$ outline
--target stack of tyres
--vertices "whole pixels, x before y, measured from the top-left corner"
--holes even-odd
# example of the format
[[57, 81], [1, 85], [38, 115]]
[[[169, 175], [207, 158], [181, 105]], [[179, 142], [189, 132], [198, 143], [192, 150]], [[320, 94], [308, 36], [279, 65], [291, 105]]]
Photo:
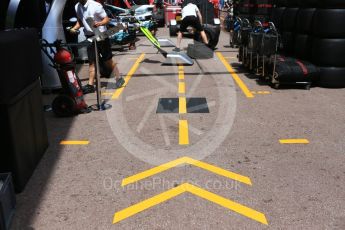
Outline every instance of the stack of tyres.
[[313, 81], [317, 84], [322, 87], [340, 88], [345, 87], [345, 28], [343, 23], [345, 19], [345, 1], [341, 0], [276, 0], [277, 7], [273, 10], [272, 16], [272, 20], [276, 25], [282, 35], [282, 40], [281, 53], [304, 60], [308, 61], [320, 67], [320, 79], [314, 78]]
[[253, 0], [254, 8], [254, 20], [258, 20], [262, 22], [263, 23], [269, 21], [272, 13], [273, 5], [273, 0]]
[[282, 32], [282, 26], [283, 16], [285, 12], [286, 8], [287, 7], [277, 7], [273, 8], [271, 16], [271, 20], [274, 24], [276, 27], [278, 31], [278, 32]]
[[345, 28], [344, 24], [345, 18], [345, 1], [339, 0], [323, 1], [319, 0], [319, 6], [323, 7], [316, 10], [312, 25], [312, 31], [314, 38], [311, 45], [312, 55], [311, 61], [320, 67], [321, 74], [318, 83], [319, 86], [333, 88], [345, 88]]
[[311, 37], [312, 31], [312, 22], [315, 14], [316, 8], [300, 8], [297, 14], [296, 26], [295, 31], [295, 40], [293, 53], [295, 57], [301, 59], [306, 60], [310, 60], [311, 58], [311, 51], [312, 35]]
[[255, 5], [253, 4], [253, 0], [241, 0], [240, 2], [239, 0], [238, 11], [240, 17], [247, 16], [249, 16], [253, 14], [255, 10], [254, 7]]
[[299, 8], [286, 8], [284, 12], [281, 27], [281, 38], [282, 44], [281, 51], [284, 55], [289, 56], [293, 55], [294, 46], [295, 42], [295, 36], [294, 38], [295, 32], [295, 27], [296, 23], [297, 15]]

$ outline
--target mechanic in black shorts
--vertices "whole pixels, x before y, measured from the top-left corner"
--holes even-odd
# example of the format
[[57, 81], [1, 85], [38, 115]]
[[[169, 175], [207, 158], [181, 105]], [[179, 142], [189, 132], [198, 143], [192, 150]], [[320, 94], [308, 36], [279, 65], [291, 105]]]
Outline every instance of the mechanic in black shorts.
[[[92, 17], [95, 22], [93, 26], [98, 28], [100, 32], [104, 32], [107, 30], [106, 25], [110, 20], [107, 15], [102, 5], [94, 0], [79, 0], [75, 7], [76, 12], [78, 20], [75, 26], [69, 30], [72, 33], [77, 33], [77, 30], [84, 26], [84, 33], [87, 38], [94, 36], [93, 29], [88, 24], [86, 20], [87, 18]], [[100, 61], [104, 63], [106, 67], [112, 71], [111, 75], [115, 75], [116, 83], [116, 87], [118, 88], [124, 85], [125, 81], [121, 76], [117, 66], [112, 59], [113, 56], [111, 48], [111, 44], [109, 39], [105, 39], [105, 40], [97, 42], [100, 59]], [[83, 93], [91, 93], [95, 91], [94, 83], [95, 79], [95, 65], [96, 57], [93, 43], [88, 46], [87, 50], [89, 62], [89, 82], [83, 89]]]
[[198, 8], [193, 0], [190, 0], [182, 9], [182, 22], [180, 26], [180, 29], [177, 34], [177, 44], [175, 49], [173, 50], [178, 52], [180, 51], [180, 47], [183, 35], [182, 32], [187, 32], [187, 27], [191, 26], [192, 27], [198, 32], [199, 32], [203, 41], [207, 46], [208, 44], [208, 40], [206, 35], [202, 26], [202, 16]]

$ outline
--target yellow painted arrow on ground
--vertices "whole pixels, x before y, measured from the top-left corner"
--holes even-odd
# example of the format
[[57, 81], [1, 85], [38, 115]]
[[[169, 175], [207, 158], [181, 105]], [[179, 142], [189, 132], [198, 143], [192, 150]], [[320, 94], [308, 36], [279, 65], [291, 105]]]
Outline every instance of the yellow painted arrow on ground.
[[268, 225], [267, 219], [264, 214], [240, 204], [230, 200], [188, 183], [185, 183], [181, 185], [143, 201], [139, 203], [122, 210], [114, 214], [113, 223], [114, 224], [145, 210], [171, 199], [186, 192], [188, 192], [197, 196], [203, 198], [219, 205], [240, 214], [263, 224]]
[[154, 175], [175, 167], [182, 164], [189, 164], [203, 169], [222, 176], [241, 182], [248, 185], [252, 185], [250, 178], [223, 169], [191, 158], [189, 157], [183, 157], [172, 161], [153, 168], [127, 178], [123, 179], [122, 183], [122, 187], [127, 185], [141, 180]]

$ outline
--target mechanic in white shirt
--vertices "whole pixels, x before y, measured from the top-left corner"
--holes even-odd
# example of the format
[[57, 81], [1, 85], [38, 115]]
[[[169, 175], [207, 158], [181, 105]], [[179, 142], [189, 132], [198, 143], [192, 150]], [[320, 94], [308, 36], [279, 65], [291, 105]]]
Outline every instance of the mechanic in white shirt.
[[200, 12], [200, 11], [196, 5], [194, 0], [189, 0], [189, 1], [182, 9], [182, 20], [179, 31], [177, 33], [177, 44], [175, 49], [173, 50], [178, 52], [180, 51], [180, 47], [183, 35], [182, 32], [187, 32], [187, 28], [190, 26], [194, 28], [198, 33], [199, 31], [203, 41], [207, 46], [208, 44], [208, 40], [206, 35], [202, 26], [202, 16]]
[[[79, 3], [76, 4], [75, 8], [78, 20], [75, 26], [69, 30], [72, 33], [76, 33], [83, 25], [84, 29], [85, 36], [89, 38], [95, 35], [92, 28], [87, 23], [86, 19], [90, 17], [94, 19], [94, 27], [99, 29], [100, 32], [104, 32], [107, 30], [106, 26], [110, 20], [101, 4], [93, 0], [79, 0]], [[97, 42], [99, 54], [99, 58], [100, 62], [104, 62], [106, 67], [113, 72], [109, 75], [115, 75], [116, 83], [116, 87], [118, 88], [124, 85], [125, 81], [121, 76], [116, 64], [112, 60], [113, 55], [112, 53], [110, 40], [107, 37], [105, 40]], [[87, 47], [88, 58], [89, 60], [89, 82], [83, 89], [83, 93], [91, 93], [95, 92], [94, 81], [95, 83], [95, 65], [96, 57], [94, 47], [94, 42]]]

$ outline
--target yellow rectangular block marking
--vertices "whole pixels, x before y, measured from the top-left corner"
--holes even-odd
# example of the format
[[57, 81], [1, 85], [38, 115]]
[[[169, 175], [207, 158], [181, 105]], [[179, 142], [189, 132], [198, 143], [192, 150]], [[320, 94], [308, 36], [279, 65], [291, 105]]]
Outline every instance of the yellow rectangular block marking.
[[122, 93], [124, 89], [127, 85], [129, 81], [133, 75], [137, 70], [139, 68], [140, 64], [143, 60], [145, 56], [145, 55], [143, 52], [137, 59], [133, 66], [132, 66], [130, 70], [126, 76], [124, 80], [125, 80], [125, 84], [120, 88], [115, 91], [111, 99], [118, 99]]
[[309, 140], [305, 139], [282, 139], [278, 141], [282, 144], [309, 144]]
[[226, 60], [223, 55], [219, 52], [216, 52], [217, 55], [220, 60], [226, 68], [233, 78], [234, 80], [245, 95], [248, 98], [254, 98], [254, 96], [252, 93], [241, 79], [237, 74], [232, 67]]
[[60, 145], [88, 145], [89, 143], [89, 141], [84, 140], [80, 140], [76, 141], [78, 140], [74, 140], [72, 141], [62, 141], [61, 140]]
[[187, 112], [186, 101], [186, 97], [179, 97], [179, 113], [182, 114], [186, 114]]
[[189, 136], [188, 125], [188, 121], [186, 120], [180, 120], [179, 123], [179, 145], [188, 145], [189, 143]]
[[178, 91], [178, 93], [183, 94], [185, 94], [185, 83], [183, 82], [179, 82]]

